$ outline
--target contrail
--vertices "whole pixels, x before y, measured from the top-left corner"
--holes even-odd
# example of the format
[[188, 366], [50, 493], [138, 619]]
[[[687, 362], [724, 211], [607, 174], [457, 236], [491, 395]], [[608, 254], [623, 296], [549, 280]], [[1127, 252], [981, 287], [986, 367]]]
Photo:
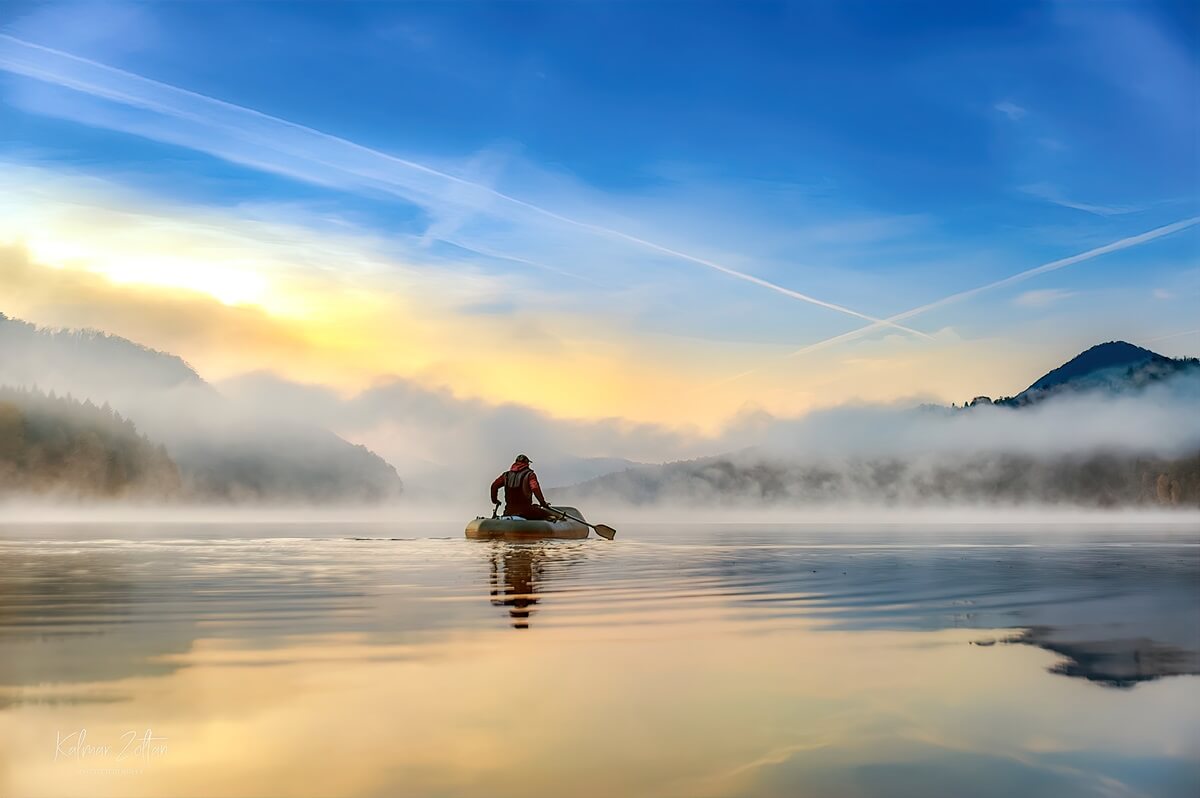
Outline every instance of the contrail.
[[[1110, 253], [1137, 246], [1200, 224], [1200, 217], [1192, 217], [1132, 236], [1071, 256], [1046, 263], [993, 282], [947, 296], [935, 301], [889, 317], [882, 321], [893, 322], [902, 321], [996, 288], [1002, 287], [1026, 280], [1038, 275], [1060, 269]], [[821, 349], [861, 337], [884, 326], [878, 322], [814, 343], [784, 355], [781, 359], [794, 358]], [[745, 371], [714, 384], [714, 387], [730, 383], [761, 370], [760, 367]]]
[[503, 254], [475, 244], [468, 244], [449, 238], [440, 238], [446, 243], [458, 248], [475, 253], [484, 257], [499, 260], [504, 260], [527, 265], [566, 277], [585, 282], [598, 288], [605, 288], [604, 284], [585, 276], [536, 261], [513, 255]]
[[1200, 329], [1194, 329], [1145, 339], [1145, 343], [1149, 343], [1173, 339], [1190, 335], [1200, 335]]
[[[275, 137], [263, 136], [178, 106], [179, 99], [197, 101], [223, 111], [248, 115], [253, 118], [348, 150], [348, 154], [381, 160], [439, 180], [450, 182], [551, 220], [600, 236], [619, 240], [653, 252], [694, 264], [803, 302], [927, 339], [932, 336], [890, 320], [876, 317], [790, 289], [723, 264], [614, 229], [568, 217], [538, 205], [432, 167], [375, 150], [343, 138], [241, 106], [2, 33], [0, 40], [8, 46], [0, 49], [0, 69], [205, 126], [215, 126], [274, 155], [288, 155], [356, 177], [378, 187], [382, 182], [388, 191], [411, 202], [414, 188], [398, 183], [387, 184], [387, 178], [376, 171], [351, 164], [320, 159], [308, 151], [290, 150]], [[61, 65], [45, 64], [46, 56], [79, 65], [116, 80], [117, 85], [102, 85], [95, 76], [72, 74]], [[147, 96], [146, 88], [166, 93], [165, 101]], [[297, 176], [276, 160], [272, 169]], [[192, 143], [192, 149], [204, 149]], [[122, 88], [120, 83], [133, 84]]]

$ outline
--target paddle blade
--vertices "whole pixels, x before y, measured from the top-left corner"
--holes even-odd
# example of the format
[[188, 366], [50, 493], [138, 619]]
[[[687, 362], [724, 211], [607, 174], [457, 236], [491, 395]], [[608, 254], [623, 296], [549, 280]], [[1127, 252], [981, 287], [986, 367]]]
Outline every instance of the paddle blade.
[[608, 540], [612, 540], [615, 536], [616, 530], [609, 526], [601, 524], [597, 524], [593, 528], [598, 535]]

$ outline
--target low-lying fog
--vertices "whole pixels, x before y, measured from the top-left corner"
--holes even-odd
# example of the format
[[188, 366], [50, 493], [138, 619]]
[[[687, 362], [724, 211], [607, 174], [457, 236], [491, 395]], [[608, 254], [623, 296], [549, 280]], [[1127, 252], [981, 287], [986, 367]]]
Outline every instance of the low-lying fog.
[[[564, 420], [525, 406], [495, 405], [396, 378], [353, 396], [259, 372], [210, 386], [178, 358], [102, 334], [43, 330], [16, 320], [0, 318], [0, 386], [33, 386], [114, 407], [155, 443], [162, 443], [183, 473], [183, 486], [172, 505], [253, 505], [270, 514], [279, 506], [329, 507], [339, 518], [351, 514], [439, 518], [489, 511], [488, 486], [519, 451], [530, 455], [551, 500], [645, 517], [775, 517], [788, 521], [817, 512], [894, 514], [896, 507], [977, 507], [982, 513], [1042, 506], [1121, 507], [1200, 506], [1200, 374], [1187, 373], [1122, 394], [1097, 392], [1059, 396], [1025, 407], [980, 406], [956, 409], [913, 400], [831, 407], [790, 419], [747, 408], [716, 434], [619, 420]], [[52, 490], [33, 500], [8, 498], [5, 513], [36, 506], [45, 513], [60, 500]], [[73, 499], [61, 512], [84, 513], [85, 500]], [[112, 512], [149, 512], [150, 500], [137, 508]]]

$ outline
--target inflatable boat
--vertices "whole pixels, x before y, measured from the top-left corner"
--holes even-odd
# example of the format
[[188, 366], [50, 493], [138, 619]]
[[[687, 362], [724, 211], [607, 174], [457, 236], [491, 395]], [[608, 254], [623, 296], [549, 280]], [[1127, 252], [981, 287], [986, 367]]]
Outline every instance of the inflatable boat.
[[[496, 539], [513, 541], [547, 539], [559, 539], [570, 540], [587, 538], [589, 534], [589, 526], [576, 521], [564, 519], [550, 521], [525, 519], [517, 516], [501, 516], [492, 518], [478, 517], [468, 523], [465, 530], [465, 537], [475, 539]], [[585, 520], [578, 510], [572, 507], [561, 506], [552, 508]]]

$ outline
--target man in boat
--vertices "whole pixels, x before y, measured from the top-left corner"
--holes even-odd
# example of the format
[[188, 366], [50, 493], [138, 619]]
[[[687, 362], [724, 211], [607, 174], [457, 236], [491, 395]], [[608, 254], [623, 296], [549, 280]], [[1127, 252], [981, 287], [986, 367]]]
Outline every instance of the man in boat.
[[[543, 494], [536, 475], [532, 469], [530, 460], [525, 454], [519, 454], [508, 471], [501, 474], [491, 485], [491, 498], [493, 505], [499, 505], [498, 492], [502, 486], [505, 491], [505, 503], [504, 516], [517, 516], [531, 520], [552, 520], [558, 516], [549, 511], [550, 506]], [[535, 497], [540, 506], [533, 505]]]

